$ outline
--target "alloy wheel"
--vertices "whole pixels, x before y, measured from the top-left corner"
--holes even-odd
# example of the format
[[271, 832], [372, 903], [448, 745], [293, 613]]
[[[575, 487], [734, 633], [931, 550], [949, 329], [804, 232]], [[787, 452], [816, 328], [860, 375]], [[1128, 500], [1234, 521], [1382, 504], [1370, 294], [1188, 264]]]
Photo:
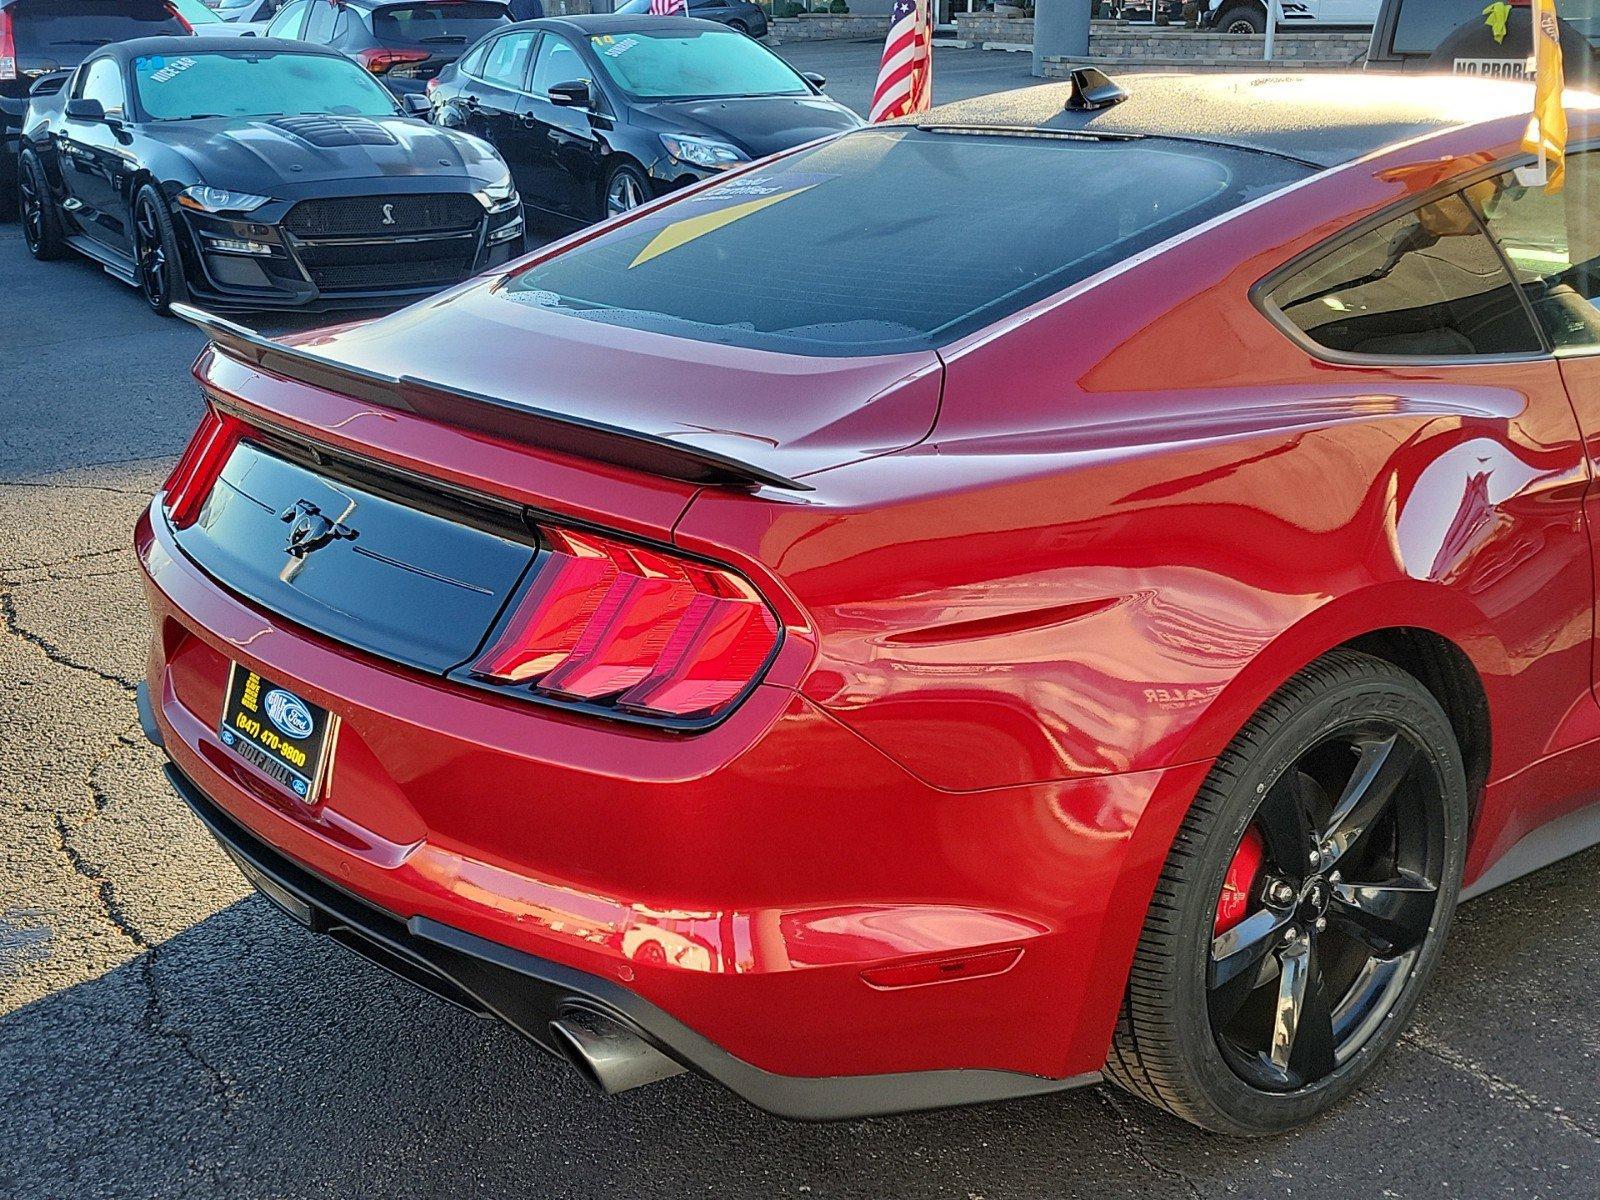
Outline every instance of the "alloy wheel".
[[168, 297], [169, 280], [168, 273], [169, 265], [158, 216], [152, 203], [146, 197], [138, 203], [135, 219], [135, 250], [141, 290], [152, 307], [162, 311]]
[[1361, 1048], [1394, 1009], [1437, 917], [1446, 856], [1444, 784], [1431, 760], [1404, 730], [1368, 720], [1328, 735], [1308, 749], [1267, 789], [1231, 863], [1218, 908], [1207, 968], [1207, 1004], [1212, 1031], [1230, 1068], [1248, 1084], [1271, 1093], [1298, 1091], [1328, 1077]]
[[25, 163], [19, 177], [19, 197], [22, 222], [25, 240], [30, 252], [37, 254], [43, 244], [44, 232], [44, 214], [42, 200], [31, 171]]
[[644, 202], [644, 195], [636, 177], [630, 171], [619, 171], [613, 178], [607, 188], [606, 203], [608, 216], [615, 216], [637, 207]]

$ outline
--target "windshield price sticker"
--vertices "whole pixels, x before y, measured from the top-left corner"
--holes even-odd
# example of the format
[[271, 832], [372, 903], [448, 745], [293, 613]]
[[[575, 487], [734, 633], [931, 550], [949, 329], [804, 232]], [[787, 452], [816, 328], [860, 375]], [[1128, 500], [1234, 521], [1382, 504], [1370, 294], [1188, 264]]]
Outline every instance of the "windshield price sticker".
[[626, 37], [610, 45], [602, 51], [606, 56], [615, 58], [620, 56], [638, 45], [637, 39]]
[[151, 67], [156, 68], [146, 77], [153, 83], [167, 83], [198, 63], [194, 57], [178, 57], [167, 64], [160, 57], [140, 59], [137, 65], [141, 70]]

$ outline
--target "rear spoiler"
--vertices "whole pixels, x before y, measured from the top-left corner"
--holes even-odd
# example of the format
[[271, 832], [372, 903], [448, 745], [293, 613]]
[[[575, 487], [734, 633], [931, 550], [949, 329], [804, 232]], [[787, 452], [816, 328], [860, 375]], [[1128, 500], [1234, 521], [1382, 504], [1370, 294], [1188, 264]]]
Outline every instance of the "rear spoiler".
[[811, 486], [717, 452], [654, 435], [508, 401], [409, 376], [391, 377], [264, 337], [257, 332], [190, 305], [174, 303], [171, 312], [203, 331], [220, 352], [261, 370], [387, 408], [573, 455], [700, 485], [745, 488], [762, 485], [792, 491], [814, 491]]

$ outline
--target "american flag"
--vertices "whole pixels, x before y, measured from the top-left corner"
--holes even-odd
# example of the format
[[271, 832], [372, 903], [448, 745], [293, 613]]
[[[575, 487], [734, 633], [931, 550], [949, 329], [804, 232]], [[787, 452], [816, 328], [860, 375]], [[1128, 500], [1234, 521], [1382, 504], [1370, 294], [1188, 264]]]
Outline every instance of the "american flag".
[[686, 13], [686, 0], [650, 0], [649, 11], [651, 15], [664, 16]]
[[895, 0], [870, 114], [870, 121], [877, 122], [927, 110], [931, 104], [932, 48], [932, 0]]

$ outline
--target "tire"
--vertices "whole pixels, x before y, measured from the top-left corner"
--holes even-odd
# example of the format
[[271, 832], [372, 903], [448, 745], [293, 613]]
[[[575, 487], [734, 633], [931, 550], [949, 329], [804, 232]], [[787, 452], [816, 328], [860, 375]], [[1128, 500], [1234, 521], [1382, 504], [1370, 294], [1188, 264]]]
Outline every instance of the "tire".
[[1236, 34], [1261, 35], [1266, 31], [1266, 16], [1263, 9], [1252, 3], [1233, 4], [1221, 14], [1215, 26], [1218, 31]]
[[728, 28], [738, 33], [749, 36], [749, 28], [743, 21], [735, 19], [728, 22]]
[[1158, 883], [1139, 942], [1106, 1073], [1125, 1090], [1200, 1127], [1237, 1136], [1268, 1135], [1304, 1124], [1349, 1095], [1398, 1038], [1437, 964], [1461, 887], [1470, 805], [1460, 751], [1442, 707], [1416, 679], [1381, 659], [1337, 650], [1298, 672], [1254, 715], [1212, 767], [1180, 829]]
[[61, 258], [66, 252], [66, 243], [59, 210], [50, 191], [42, 165], [31, 150], [20, 158], [18, 170], [18, 207], [25, 243], [31, 255], [38, 261], [51, 261]]
[[179, 248], [166, 201], [153, 185], [145, 184], [136, 194], [133, 209], [135, 271], [138, 288], [154, 312], [169, 316], [172, 303], [187, 301], [189, 295]]
[[620, 161], [605, 176], [601, 197], [602, 211], [605, 218], [613, 217], [640, 205], [652, 198], [652, 191], [647, 177], [639, 167], [628, 161]]

